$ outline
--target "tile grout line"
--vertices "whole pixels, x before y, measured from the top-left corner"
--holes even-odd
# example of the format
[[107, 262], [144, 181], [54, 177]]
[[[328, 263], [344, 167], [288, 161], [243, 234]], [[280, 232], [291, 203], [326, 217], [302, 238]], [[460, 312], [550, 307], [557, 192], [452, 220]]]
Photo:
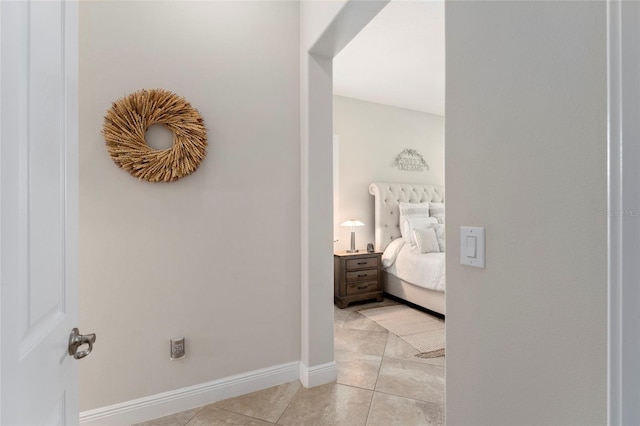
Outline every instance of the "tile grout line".
[[372, 403], [373, 405], [373, 399], [375, 395], [375, 391], [372, 391], [371, 396], [369, 407], [365, 421], [365, 426], [369, 423], [369, 417], [371, 413]]
[[334, 349], [334, 361], [335, 359], [335, 353], [336, 351], [341, 352], [345, 352], [351, 354], [363, 355], [365, 356], [378, 357], [382, 358], [384, 356], [371, 353], [367, 353], [363, 352], [353, 351], [345, 349]]
[[[364, 388], [359, 387], [354, 385], [347, 384], [335, 383], [336, 385], [341, 386], [347, 387], [355, 389], [362, 390], [369, 392], [371, 392], [372, 396], [372, 400], [375, 392], [376, 394], [375, 390]], [[368, 421], [369, 413], [370, 413], [371, 405], [372, 401], [370, 401], [369, 409], [367, 415], [365, 422]]]
[[445, 369], [446, 365], [440, 365], [423, 362], [407, 359], [402, 358], [386, 357], [387, 358], [402, 362], [407, 362], [407, 363], [420, 365], [433, 367], [436, 368], [440, 368]]
[[382, 391], [375, 391], [375, 393], [378, 393], [397, 397], [411, 400], [419, 402], [424, 402], [437, 405], [440, 405], [444, 407], [444, 403], [432, 401], [409, 397], [408, 396], [398, 395], [393, 393]]
[[381, 361], [376, 378], [376, 381], [374, 387], [374, 391], [376, 390], [379, 377], [382, 367], [382, 365], [386, 357], [385, 358], [386, 349], [388, 345], [390, 336], [391, 334], [396, 335], [393, 333], [389, 332], [386, 340], [384, 349], [382, 355]]
[[378, 371], [376, 375], [376, 380], [374, 384], [371, 400], [365, 423], [365, 426], [369, 421], [369, 416], [370, 416], [373, 403], [373, 399], [375, 395], [378, 381], [383, 362], [384, 362], [385, 355], [384, 357], [389, 340], [389, 336], [393, 333], [389, 332], [387, 334], [387, 340], [386, 338], [384, 349], [383, 349], [379, 367], [378, 366]]
[[196, 408], [194, 414], [185, 422], [183, 426], [187, 426], [204, 408], [204, 406], [201, 406]]
[[282, 412], [278, 418], [275, 423], [276, 425], [281, 423], [279, 423], [282, 417], [289, 407], [293, 401], [302, 389], [304, 389], [304, 387], [301, 383], [301, 385], [291, 398]]
[[240, 413], [224, 408], [212, 407], [215, 409], [221, 411], [227, 412], [233, 414], [238, 415], [252, 419], [259, 420], [259, 421], [268, 423], [273, 424], [275, 424], [267, 420], [241, 413]]
[[340, 383], [335, 382], [336, 385], [353, 388], [358, 390], [362, 390], [371, 392], [375, 392], [375, 390], [373, 389], [366, 388], [350, 384]]

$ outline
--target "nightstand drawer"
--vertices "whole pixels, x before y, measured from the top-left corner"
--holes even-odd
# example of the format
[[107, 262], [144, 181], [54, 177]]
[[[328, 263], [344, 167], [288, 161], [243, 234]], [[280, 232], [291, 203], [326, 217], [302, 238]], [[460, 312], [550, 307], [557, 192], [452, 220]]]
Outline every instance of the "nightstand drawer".
[[341, 308], [345, 308], [351, 303], [374, 299], [378, 301], [383, 301], [383, 295], [381, 277], [382, 264], [381, 259], [382, 252], [363, 253], [334, 252], [334, 303]]
[[352, 295], [373, 292], [378, 290], [378, 281], [371, 281], [369, 282], [360, 282], [348, 283], [346, 289], [346, 295]]
[[370, 257], [368, 258], [351, 259], [346, 261], [346, 269], [351, 270], [367, 268], [374, 268], [378, 266], [378, 257]]
[[369, 270], [351, 271], [346, 273], [346, 281], [349, 282], [356, 281], [360, 281], [377, 280], [378, 276], [378, 269], [367, 269]]

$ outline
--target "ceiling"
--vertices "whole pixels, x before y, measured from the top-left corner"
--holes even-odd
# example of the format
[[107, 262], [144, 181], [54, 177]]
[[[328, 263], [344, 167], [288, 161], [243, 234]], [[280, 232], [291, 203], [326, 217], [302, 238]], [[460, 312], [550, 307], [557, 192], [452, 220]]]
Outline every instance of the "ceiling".
[[334, 93], [338, 95], [440, 115], [444, 115], [445, 53], [444, 32], [444, 0], [392, 0], [333, 60]]

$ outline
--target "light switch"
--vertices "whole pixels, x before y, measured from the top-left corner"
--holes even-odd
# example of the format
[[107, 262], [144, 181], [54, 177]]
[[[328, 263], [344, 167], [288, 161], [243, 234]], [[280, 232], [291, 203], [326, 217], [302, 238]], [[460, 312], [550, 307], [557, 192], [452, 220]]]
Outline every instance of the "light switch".
[[462, 226], [460, 234], [460, 254], [461, 264], [481, 268], [485, 268], [485, 227], [472, 227]]
[[476, 254], [477, 238], [473, 236], [467, 236], [466, 241], [466, 257], [476, 258]]

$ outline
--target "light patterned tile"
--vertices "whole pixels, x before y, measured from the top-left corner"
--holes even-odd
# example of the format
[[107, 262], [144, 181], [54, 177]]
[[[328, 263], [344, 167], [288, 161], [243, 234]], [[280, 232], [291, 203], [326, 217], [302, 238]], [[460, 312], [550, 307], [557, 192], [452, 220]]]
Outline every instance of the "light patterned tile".
[[445, 398], [445, 376], [443, 367], [409, 361], [387, 358], [383, 359], [375, 390], [390, 394], [442, 404], [444, 404]]
[[375, 392], [372, 402], [367, 422], [367, 426], [402, 426], [445, 425], [445, 416], [444, 405], [435, 403], [406, 398], [398, 396]]
[[319, 426], [364, 426], [366, 421], [373, 393], [373, 391], [332, 383], [311, 388], [302, 388], [296, 395], [278, 422], [279, 425], [294, 426], [304, 426], [308, 425]]
[[429, 358], [422, 358], [414, 356], [420, 351], [415, 348], [394, 334], [389, 332], [387, 343], [385, 348], [384, 357], [404, 360], [440, 366], [445, 366], [446, 361], [445, 357]]
[[388, 330], [372, 320], [363, 315], [358, 312], [351, 312], [347, 318], [343, 320], [341, 327], [351, 329], [370, 331], [375, 331], [379, 332], [388, 333]]
[[296, 393], [302, 386], [299, 381], [295, 381], [248, 394], [218, 402], [212, 405], [213, 407], [275, 423], [282, 414], [287, 406], [291, 401]]
[[384, 352], [388, 333], [348, 329], [341, 327], [335, 331], [334, 349], [339, 350], [344, 350], [348, 351], [381, 356]]
[[202, 408], [200, 407], [198, 408], [181, 412], [171, 415], [152, 420], [134, 425], [135, 426], [183, 426], [187, 424], [198, 412]]
[[226, 411], [227, 410], [218, 409], [210, 405], [204, 408], [193, 417], [187, 424], [187, 426], [264, 426], [273, 425], [273, 423]]
[[341, 327], [343, 323], [349, 316], [352, 312], [344, 309], [338, 308], [338, 307], [334, 305], [334, 326], [339, 327]]
[[375, 387], [382, 359], [380, 356], [363, 354], [353, 352], [336, 350], [335, 353], [335, 358], [337, 369], [337, 383], [368, 389], [373, 390]]

